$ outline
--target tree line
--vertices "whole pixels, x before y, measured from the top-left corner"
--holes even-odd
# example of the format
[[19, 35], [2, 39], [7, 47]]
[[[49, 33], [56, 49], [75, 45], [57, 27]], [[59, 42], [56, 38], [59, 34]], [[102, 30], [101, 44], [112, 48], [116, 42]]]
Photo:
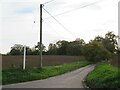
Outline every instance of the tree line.
[[[104, 59], [103, 60], [107, 59], [106, 60], [110, 58], [115, 54], [119, 53], [120, 51], [118, 48], [118, 45], [117, 40], [118, 36], [117, 36], [112, 32], [107, 32], [104, 37], [100, 36], [96, 36], [92, 41], [91, 39], [88, 43], [84, 43], [86, 42], [82, 39], [79, 39], [79, 38], [74, 41], [69, 41], [71, 42], [64, 40], [60, 40], [55, 43], [50, 43], [48, 47], [48, 50], [46, 50], [46, 48], [42, 43], [42, 49], [43, 55], [64, 55], [79, 56], [83, 55], [84, 56], [88, 59], [96, 61]], [[23, 55], [24, 46], [20, 44], [15, 44], [11, 49], [9, 53], [6, 54], [8, 55]], [[27, 55], [39, 55], [40, 50], [39, 43], [38, 41], [37, 45], [36, 45], [32, 48], [31, 48], [28, 46], [26, 47]]]

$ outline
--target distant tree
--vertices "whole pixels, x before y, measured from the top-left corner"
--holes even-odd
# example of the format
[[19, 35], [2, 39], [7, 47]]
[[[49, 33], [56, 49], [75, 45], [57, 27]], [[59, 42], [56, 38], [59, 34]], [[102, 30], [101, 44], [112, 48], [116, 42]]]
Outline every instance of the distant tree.
[[85, 43], [83, 39], [76, 39], [75, 41], [69, 42], [64, 40], [60, 40], [58, 41], [54, 44], [50, 43], [49, 45], [47, 54], [52, 55], [82, 55], [82, 46], [86, 44]]
[[58, 41], [56, 44], [57, 50], [57, 54], [60, 55], [66, 55], [66, 49], [69, 43], [68, 41], [62, 40], [63, 41]]
[[84, 46], [84, 55], [86, 58], [86, 59], [97, 62], [103, 60], [107, 60], [111, 58], [111, 54], [104, 46], [101, 42], [95, 41], [90, 41], [89, 43]]
[[56, 55], [57, 53], [57, 48], [56, 44], [54, 44], [50, 43], [48, 47], [48, 52], [47, 53], [51, 55]]
[[30, 49], [32, 50], [29, 51], [31, 51], [30, 55], [39, 55], [39, 50], [34, 47]]
[[22, 51], [24, 46], [20, 44], [16, 44], [12, 47], [10, 48], [13, 49], [14, 49]]
[[[36, 46], [35, 44], [35, 51], [32, 53], [35, 53], [36, 56], [36, 54], [39, 55], [40, 53], [40, 42], [38, 42]], [[42, 45], [42, 54], [45, 55], [47, 54], [47, 51], [45, 46], [44, 45], [43, 43]]]
[[21, 51], [13, 48], [8, 54], [11, 55], [22, 55]]
[[72, 42], [77, 42], [79, 44], [83, 46], [84, 44], [85, 46], [85, 41], [82, 39], [78, 38], [74, 41]]
[[[8, 55], [23, 55], [24, 53], [24, 46], [20, 44], [16, 44], [12, 47], [11, 48], [11, 49], [9, 53], [6, 54]], [[39, 48], [39, 43], [38, 41], [37, 45], [34, 46], [34, 48], [30, 48], [29, 46], [26, 46], [26, 54], [29, 55], [39, 55], [39, 51], [40, 47]], [[46, 54], [46, 48], [42, 43], [42, 48], [43, 54]]]
[[[83, 55], [83, 53], [86, 57], [87, 55], [91, 60], [91, 58], [95, 60], [100, 58], [101, 59], [105, 59], [105, 58], [107, 59], [111, 54], [112, 52], [112, 54], [119, 53], [120, 51], [118, 49], [117, 37], [113, 32], [110, 32], [106, 33], [104, 38], [100, 36], [95, 37], [95, 39], [90, 41], [88, 44], [85, 44], [85, 41], [82, 39], [78, 38], [74, 41], [69, 42], [64, 40], [60, 40], [55, 43], [50, 43], [48, 49], [48, 51], [47, 51], [45, 46], [42, 43], [42, 49], [43, 55], [47, 55], [45, 54], [52, 55]], [[23, 45], [19, 44], [15, 44], [11, 49], [9, 53], [7, 54], [12, 55], [23, 55], [24, 49]], [[39, 55], [40, 51], [40, 42], [38, 42], [37, 45], [34, 46], [34, 48], [26, 47], [26, 51], [27, 55]]]
[[[12, 55], [23, 55], [24, 53], [24, 46], [20, 44], [16, 44], [12, 47], [11, 48], [11, 49], [9, 53], [7, 54]], [[32, 55], [32, 52], [31, 47], [30, 49], [27, 45], [26, 47], [26, 54], [28, 55]]]
[[[37, 45], [35, 45], [36, 50], [40, 50], [40, 42], [38, 42]], [[46, 51], [46, 47], [42, 44], [42, 51]]]
[[109, 32], [105, 34], [105, 38], [104, 38], [100, 36], [95, 37], [94, 41], [102, 42], [102, 43], [106, 49], [110, 51], [110, 52], [114, 54], [116, 51], [118, 47], [117, 38], [118, 38], [113, 32]]
[[95, 37], [94, 41], [101, 42], [103, 42], [104, 38], [98, 35], [99, 36]]
[[[26, 46], [26, 55], [34, 55], [32, 49], [28, 46]], [[23, 52], [24, 52], [24, 51], [23, 50]]]
[[82, 51], [83, 49], [83, 45], [84, 47], [85, 43], [83, 39], [78, 39], [80, 40], [76, 40], [74, 41], [69, 43], [66, 51], [67, 51], [67, 55], [83, 55]]
[[11, 46], [11, 49], [9, 53], [9, 55], [22, 55], [23, 51], [23, 45], [19, 44], [15, 44], [12, 48]]
[[115, 53], [117, 48], [117, 44], [118, 46], [117, 41], [117, 36], [112, 32], [108, 32], [107, 34], [106, 32], [105, 39], [104, 38], [103, 43], [107, 50], [108, 50], [112, 53]]

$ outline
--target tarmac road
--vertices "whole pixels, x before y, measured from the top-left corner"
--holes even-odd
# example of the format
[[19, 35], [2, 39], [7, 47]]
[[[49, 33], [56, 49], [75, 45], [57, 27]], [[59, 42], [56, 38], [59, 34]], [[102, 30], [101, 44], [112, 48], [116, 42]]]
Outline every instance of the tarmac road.
[[4, 88], [84, 88], [82, 82], [83, 81], [87, 74], [93, 70], [95, 66], [95, 64], [91, 64], [91, 65], [86, 66], [78, 69], [74, 71], [66, 73], [62, 75], [51, 77], [46, 79], [33, 81], [21, 83], [15, 84], [5, 85], [1, 87]]

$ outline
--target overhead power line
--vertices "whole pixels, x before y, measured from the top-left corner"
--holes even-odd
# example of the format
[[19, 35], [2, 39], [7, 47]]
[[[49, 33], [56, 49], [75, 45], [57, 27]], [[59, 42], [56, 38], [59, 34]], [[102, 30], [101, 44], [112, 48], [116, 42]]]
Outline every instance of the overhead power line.
[[47, 4], [55, 0], [51, 0], [46, 2], [42, 5], [44, 5]]
[[53, 25], [49, 25], [51, 24], [45, 21], [44, 22], [47, 26], [51, 28], [51, 30], [53, 30], [55, 34], [56, 32], [56, 35], [61, 35], [59, 37], [67, 39], [72, 39], [68, 37], [66, 37], [64, 36], [55, 30], [52, 26]]
[[[47, 24], [46, 25], [50, 27], [54, 32], [55, 33], [58, 35], [61, 33], [59, 33], [48, 23], [46, 22], [43, 22]], [[60, 36], [60, 37], [64, 38], [61, 34]]]
[[60, 22], [53, 16], [44, 8], [43, 8], [55, 21], [64, 29], [68, 32], [73, 36], [76, 38], [76, 35], [75, 35], [69, 30]]
[[[73, 12], [80, 9], [93, 5], [102, 1], [104, 0], [100, 0], [98, 1], [97, 1], [90, 3], [86, 5], [81, 5], [80, 7], [67, 11], [54, 15], [54, 17], [58, 16], [72, 12]], [[45, 18], [43, 19], [46, 19], [51, 18], [49, 17]]]

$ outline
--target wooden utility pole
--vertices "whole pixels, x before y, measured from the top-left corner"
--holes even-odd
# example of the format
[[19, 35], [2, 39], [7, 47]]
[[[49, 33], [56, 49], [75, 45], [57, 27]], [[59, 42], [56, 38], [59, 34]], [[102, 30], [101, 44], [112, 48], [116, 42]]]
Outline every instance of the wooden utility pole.
[[40, 4], [40, 54], [39, 52], [40, 56], [40, 61], [41, 65], [40, 65], [42, 69], [42, 10], [43, 4]]

